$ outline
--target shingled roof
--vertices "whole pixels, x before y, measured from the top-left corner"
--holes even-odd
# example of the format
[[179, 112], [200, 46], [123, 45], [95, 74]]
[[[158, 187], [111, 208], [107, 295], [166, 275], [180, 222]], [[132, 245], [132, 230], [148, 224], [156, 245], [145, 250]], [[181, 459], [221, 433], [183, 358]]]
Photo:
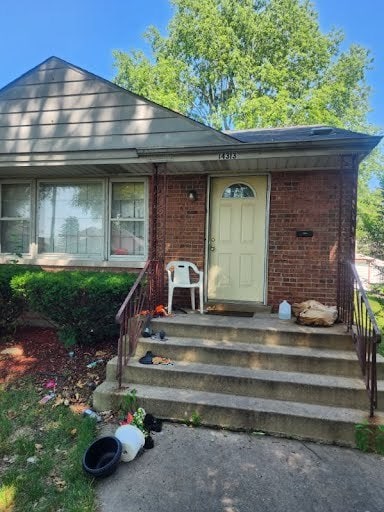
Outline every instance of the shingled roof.
[[357, 132], [324, 125], [310, 125], [308, 126], [297, 126], [277, 128], [256, 129], [238, 130], [225, 131], [225, 133], [233, 137], [243, 143], [290, 142], [322, 140], [327, 141], [350, 138], [367, 137], [367, 134]]

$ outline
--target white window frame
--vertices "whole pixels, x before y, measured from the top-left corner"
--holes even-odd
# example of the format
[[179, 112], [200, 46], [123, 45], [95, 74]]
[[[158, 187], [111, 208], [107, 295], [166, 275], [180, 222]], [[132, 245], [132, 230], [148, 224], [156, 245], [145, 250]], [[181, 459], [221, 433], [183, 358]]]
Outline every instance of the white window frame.
[[[21, 253], [23, 258], [31, 256], [33, 228], [34, 228], [33, 221], [32, 222], [34, 205], [33, 202], [34, 189], [32, 180], [0, 180], [0, 221], [22, 221], [29, 220], [30, 224], [29, 233], [29, 251]], [[2, 189], [3, 185], [22, 185], [24, 184], [30, 186], [30, 218], [20, 217], [3, 217], [1, 216], [3, 196]], [[9, 256], [16, 254], [11, 252], [2, 252], [1, 243], [1, 238], [0, 240], [0, 255], [5, 255], [9, 260]]]
[[[92, 183], [99, 183], [102, 187], [102, 195], [104, 198], [104, 206], [105, 204], [105, 188], [106, 186], [105, 179], [96, 179], [98, 178], [84, 179], [76, 178], [74, 179], [52, 179], [54, 180], [45, 179], [37, 180], [36, 197], [36, 209], [35, 207], [36, 225], [35, 242], [36, 246], [37, 256], [38, 260], [45, 259], [49, 260], [56, 259], [61, 259], [69, 258], [75, 262], [84, 260], [97, 261], [105, 260], [104, 248], [100, 255], [91, 255], [71, 253], [48, 252], [38, 253], [38, 243], [39, 225], [38, 227], [40, 209], [39, 198], [40, 185], [61, 185], [65, 186], [78, 185]], [[105, 224], [105, 206], [103, 210], [102, 227], [103, 234], [104, 238], [106, 229]]]
[[[31, 179], [27, 180], [11, 179], [0, 180], [0, 187], [4, 184], [29, 184], [31, 188], [31, 208], [29, 253], [23, 253], [19, 263], [53, 266], [70, 266], [101, 267], [142, 268], [147, 260], [149, 232], [149, 192], [148, 177], [111, 177], [89, 178], [75, 178]], [[39, 208], [39, 185], [44, 184], [61, 184], [65, 185], [91, 183], [102, 183], [104, 203], [102, 228], [104, 240], [103, 245], [103, 254], [99, 257], [95, 255], [83, 255], [64, 253], [38, 253], [38, 230]], [[111, 208], [112, 186], [113, 182], [144, 182], [144, 255], [110, 255]], [[12, 253], [0, 253], [0, 263], [8, 263]]]
[[[144, 178], [135, 178], [112, 178], [109, 180], [108, 219], [107, 258], [108, 256], [109, 261], [131, 261], [147, 259], [148, 251], [148, 234], [149, 218], [148, 195], [148, 179]], [[144, 221], [143, 219], [144, 227], [144, 251], [143, 255], [111, 255], [111, 234], [112, 212], [112, 189], [113, 183], [139, 183], [137, 182], [144, 183]]]

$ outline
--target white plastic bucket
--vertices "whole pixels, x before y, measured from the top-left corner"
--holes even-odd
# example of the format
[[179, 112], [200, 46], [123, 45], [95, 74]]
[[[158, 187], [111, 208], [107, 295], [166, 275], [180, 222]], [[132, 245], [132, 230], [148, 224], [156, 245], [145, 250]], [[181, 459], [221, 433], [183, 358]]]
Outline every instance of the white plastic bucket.
[[278, 316], [280, 320], [290, 320], [291, 318], [291, 305], [285, 300], [284, 300], [280, 303], [279, 308]]
[[118, 428], [115, 433], [115, 437], [119, 439], [122, 444], [122, 453], [121, 460], [124, 462], [128, 462], [134, 459], [139, 451], [144, 445], [145, 441], [145, 437], [142, 431], [133, 425], [123, 425]]

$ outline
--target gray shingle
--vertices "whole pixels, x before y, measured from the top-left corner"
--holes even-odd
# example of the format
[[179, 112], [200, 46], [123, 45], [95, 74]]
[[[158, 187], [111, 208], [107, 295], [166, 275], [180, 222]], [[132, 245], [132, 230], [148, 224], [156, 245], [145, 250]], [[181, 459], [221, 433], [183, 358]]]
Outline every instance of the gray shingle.
[[234, 130], [223, 132], [229, 135], [244, 143], [287, 142], [318, 140], [329, 140], [350, 138], [365, 137], [368, 135], [360, 133], [338, 128], [321, 125], [313, 125], [311, 126], [301, 126], [278, 128], [257, 129], [239, 130]]

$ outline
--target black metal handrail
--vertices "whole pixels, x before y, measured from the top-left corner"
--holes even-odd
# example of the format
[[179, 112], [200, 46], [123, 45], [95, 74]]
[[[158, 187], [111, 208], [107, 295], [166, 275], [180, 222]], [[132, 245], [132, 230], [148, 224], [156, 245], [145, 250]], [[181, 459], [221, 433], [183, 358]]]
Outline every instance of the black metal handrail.
[[148, 306], [149, 299], [150, 279], [148, 279], [148, 272], [151, 266], [150, 261], [147, 261], [144, 267], [141, 271], [120, 308], [116, 316], [116, 322], [120, 324], [120, 331], [118, 343], [118, 354], [117, 377], [119, 387], [121, 387], [123, 371], [124, 366], [126, 366], [129, 360], [135, 353], [139, 337], [142, 330], [143, 324], [146, 318], [142, 313]]
[[351, 262], [342, 262], [340, 270], [339, 305], [338, 303], [339, 320], [343, 321], [352, 335], [355, 347], [365, 382], [369, 398], [370, 406], [370, 416], [372, 417], [377, 406], [377, 346], [381, 341], [381, 333], [354, 264]]

